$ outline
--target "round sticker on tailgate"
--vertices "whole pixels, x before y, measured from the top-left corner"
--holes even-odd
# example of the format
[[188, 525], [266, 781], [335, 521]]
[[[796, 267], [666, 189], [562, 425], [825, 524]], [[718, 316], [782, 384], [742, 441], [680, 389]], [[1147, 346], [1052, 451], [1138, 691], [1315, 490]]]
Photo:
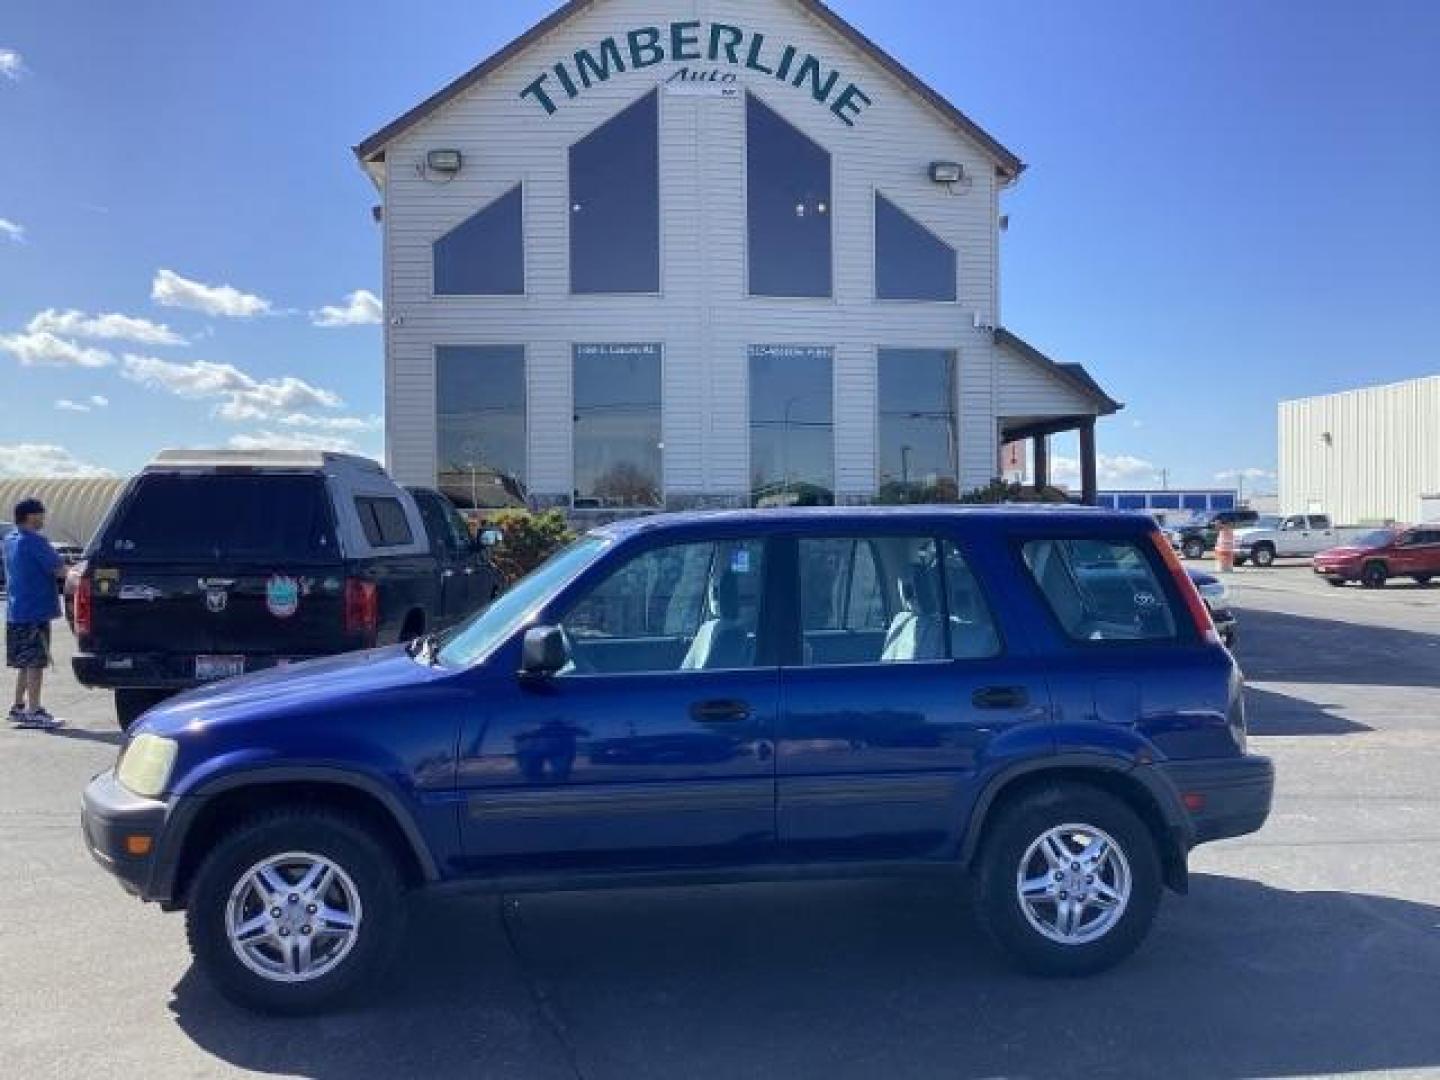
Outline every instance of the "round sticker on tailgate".
[[295, 579], [280, 575], [270, 577], [266, 587], [266, 609], [275, 617], [281, 619], [289, 618], [297, 613], [300, 601], [300, 585]]

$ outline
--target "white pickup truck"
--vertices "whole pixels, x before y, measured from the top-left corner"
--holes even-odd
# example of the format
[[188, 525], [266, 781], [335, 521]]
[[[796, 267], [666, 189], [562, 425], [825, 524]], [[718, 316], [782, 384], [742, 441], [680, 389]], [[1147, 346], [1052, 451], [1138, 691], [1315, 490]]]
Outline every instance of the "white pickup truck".
[[1259, 567], [1270, 567], [1278, 558], [1310, 558], [1322, 551], [1342, 545], [1369, 530], [1361, 528], [1337, 528], [1328, 515], [1311, 514], [1287, 516], [1263, 515], [1251, 526], [1237, 531], [1235, 537], [1235, 563], [1241, 565], [1250, 562]]

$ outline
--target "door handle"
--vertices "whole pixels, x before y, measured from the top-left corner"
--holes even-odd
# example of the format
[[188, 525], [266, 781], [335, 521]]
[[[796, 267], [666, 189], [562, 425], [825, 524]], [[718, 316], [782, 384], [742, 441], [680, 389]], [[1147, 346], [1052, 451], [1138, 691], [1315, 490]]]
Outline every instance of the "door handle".
[[743, 701], [725, 700], [715, 700], [693, 704], [690, 711], [692, 717], [696, 722], [704, 724], [738, 723], [751, 719], [752, 711], [749, 705]]
[[1029, 703], [1029, 693], [1024, 687], [987, 687], [975, 691], [972, 697], [972, 702], [976, 708], [997, 710], [1025, 708]]

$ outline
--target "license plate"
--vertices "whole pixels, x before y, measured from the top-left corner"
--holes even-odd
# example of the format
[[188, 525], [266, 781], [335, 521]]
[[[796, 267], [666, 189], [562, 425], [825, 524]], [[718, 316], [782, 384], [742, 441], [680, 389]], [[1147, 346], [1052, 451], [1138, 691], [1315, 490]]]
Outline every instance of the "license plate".
[[241, 656], [197, 656], [195, 663], [195, 676], [197, 681], [206, 682], [230, 678], [244, 674], [245, 668], [245, 658]]

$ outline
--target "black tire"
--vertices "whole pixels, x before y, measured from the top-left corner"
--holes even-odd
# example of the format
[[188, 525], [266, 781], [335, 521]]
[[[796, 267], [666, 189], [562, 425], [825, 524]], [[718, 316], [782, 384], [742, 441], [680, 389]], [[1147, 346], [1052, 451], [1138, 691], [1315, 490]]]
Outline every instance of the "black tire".
[[1252, 552], [1251, 559], [1257, 567], [1266, 568], [1273, 566], [1276, 556], [1276, 552], [1274, 546], [1268, 543], [1262, 543], [1255, 546]]
[[1234, 565], [1237, 567], [1242, 567], [1247, 563], [1248, 557], [1237, 554], [1234, 558]]
[[1370, 589], [1380, 589], [1385, 587], [1389, 578], [1388, 569], [1384, 563], [1372, 562], [1365, 565], [1361, 573], [1361, 582], [1364, 587]]
[[1182, 552], [1185, 558], [1193, 560], [1198, 560], [1203, 558], [1206, 552], [1206, 547], [1202, 539], [1196, 538], [1191, 538], [1183, 541], [1182, 546]]
[[[1084, 976], [1104, 971], [1131, 955], [1144, 940], [1158, 910], [1163, 882], [1156, 842], [1144, 822], [1121, 800], [1099, 789], [1075, 783], [1059, 783], [1031, 791], [1003, 808], [987, 825], [975, 871], [976, 906], [982, 925], [994, 942], [1022, 968], [1037, 975], [1056, 977]], [[1049, 830], [1065, 824], [1086, 825], [1106, 832], [1119, 846], [1131, 871], [1131, 894], [1121, 917], [1103, 936], [1081, 944], [1066, 944], [1047, 937], [1030, 924], [1017, 893], [1017, 877], [1029, 848]]]
[[165, 691], [127, 688], [115, 690], [115, 709], [117, 723], [121, 731], [126, 731], [147, 711], [162, 703], [171, 695]]
[[1327, 579], [1330, 585], [1339, 588], [1346, 586], [1347, 582], [1344, 578], [1338, 578], [1332, 577]]
[[1434, 577], [1429, 574], [1419, 574], [1414, 576], [1414, 581], [1422, 588], [1428, 588]]
[[[197, 871], [187, 903], [187, 936], [194, 961], [225, 997], [246, 1008], [270, 1014], [299, 1015], [316, 1012], [340, 1003], [383, 973], [393, 958], [404, 931], [403, 889], [397, 861], [382, 841], [358, 822], [323, 808], [297, 807], [267, 812], [242, 823], [216, 843]], [[353, 946], [336, 967], [310, 981], [286, 983], [260, 975], [240, 960], [225, 928], [232, 889], [253, 867], [269, 858], [294, 851], [320, 855], [345, 871], [358, 893], [362, 912]]]

